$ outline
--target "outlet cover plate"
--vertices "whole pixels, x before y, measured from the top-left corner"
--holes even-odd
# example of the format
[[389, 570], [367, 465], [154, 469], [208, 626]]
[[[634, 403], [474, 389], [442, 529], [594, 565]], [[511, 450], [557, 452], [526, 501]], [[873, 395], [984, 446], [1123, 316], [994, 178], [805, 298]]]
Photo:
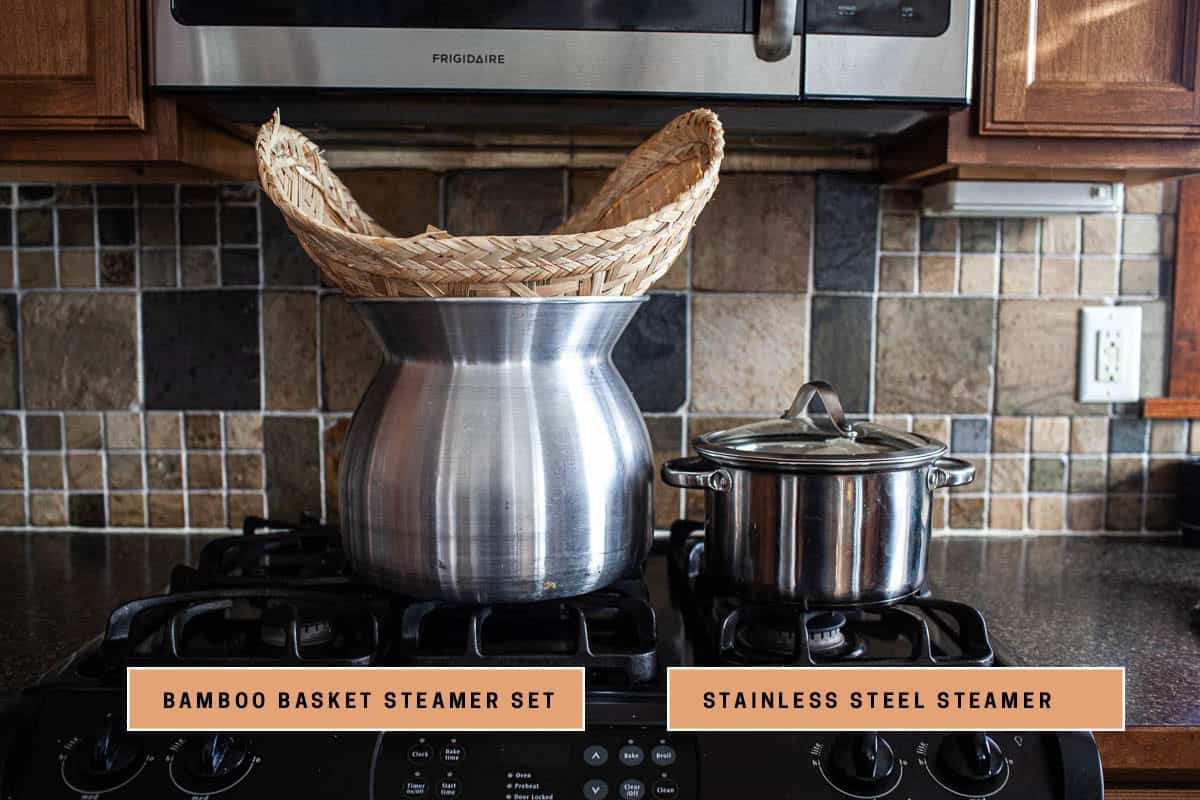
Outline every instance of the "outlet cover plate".
[[1142, 324], [1142, 310], [1140, 306], [1128, 305], [1124, 306], [1092, 306], [1083, 308], [1080, 323], [1078, 392], [1080, 402], [1091, 403], [1135, 402], [1140, 399], [1140, 363]]

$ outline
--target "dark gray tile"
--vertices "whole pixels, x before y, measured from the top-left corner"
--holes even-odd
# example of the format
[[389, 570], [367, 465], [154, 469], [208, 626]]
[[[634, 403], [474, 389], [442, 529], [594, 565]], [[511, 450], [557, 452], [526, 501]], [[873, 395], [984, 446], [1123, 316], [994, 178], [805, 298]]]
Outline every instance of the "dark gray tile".
[[31, 414], [26, 417], [26, 437], [28, 448], [32, 450], [60, 450], [63, 445], [61, 419], [56, 415], [37, 415]]
[[321, 510], [319, 439], [320, 433], [318, 419], [314, 417], [266, 417], [263, 422], [268, 512], [272, 518], [284, 520], [297, 520], [301, 514], [308, 513], [320, 517]]
[[135, 216], [133, 208], [100, 208], [97, 213], [99, 236], [100, 244], [111, 246], [132, 246], [136, 243], [135, 228]]
[[180, 254], [180, 269], [183, 287], [209, 287], [217, 285], [219, 280], [219, 272], [216, 257], [216, 251], [212, 248], [182, 248]]
[[169, 250], [142, 250], [140, 254], [141, 282], [142, 287], [174, 287], [178, 283], [176, 252], [173, 248]]
[[13, 242], [12, 230], [13, 210], [6, 208], [0, 208], [0, 247], [6, 248], [12, 246]]
[[59, 206], [85, 206], [94, 204], [94, 191], [92, 185], [68, 184], [60, 184], [55, 187], [55, 204]]
[[105, 519], [104, 498], [102, 494], [95, 493], [77, 494], [73, 493], [69, 497], [68, 503], [69, 511], [69, 524], [78, 527], [104, 527]]
[[219, 194], [220, 198], [223, 203], [253, 203], [258, 192], [258, 186], [255, 182], [244, 183], [224, 184], [219, 187]]
[[135, 285], [136, 273], [136, 258], [133, 250], [105, 250], [101, 252], [100, 269], [101, 285], [107, 287], [131, 287]]
[[652, 412], [675, 411], [683, 405], [686, 397], [686, 297], [678, 294], [651, 294], [647, 302], [641, 307], [615, 347], [613, 358], [643, 411]]
[[101, 185], [96, 187], [97, 204], [102, 205], [116, 206], [121, 205], [125, 206], [132, 205], [134, 201], [134, 187], [129, 185]]
[[823, 173], [817, 176], [815, 196], [815, 221], [813, 263], [815, 289], [833, 291], [873, 291], [875, 287], [875, 257], [878, 235], [879, 185], [873, 178], [855, 174]]
[[980, 414], [989, 412], [994, 325], [994, 303], [989, 299], [888, 297], [878, 300], [878, 337], [876, 361], [875, 411], [891, 413], [949, 413]]
[[813, 379], [825, 380], [835, 386], [845, 410], [850, 413], [864, 413], [868, 411], [871, 377], [871, 298], [864, 297], [815, 295], [812, 299], [811, 314], [810, 373]]
[[254, 244], [258, 242], [258, 231], [257, 210], [252, 206], [223, 206], [220, 213], [220, 236], [223, 244]]
[[923, 217], [920, 222], [920, 249], [924, 252], [954, 252], [956, 248], [956, 243], [958, 231], [958, 220], [949, 218]]
[[1029, 490], [1036, 492], [1064, 492], [1066, 477], [1066, 465], [1065, 458], [1059, 457], [1057, 458], [1033, 458], [1030, 463], [1030, 477]]
[[446, 180], [446, 230], [457, 235], [511, 234], [545, 234], [562, 222], [564, 213], [563, 173], [556, 169], [531, 170], [474, 170], [451, 173]]
[[[18, 356], [20, 349], [17, 332], [17, 300], [14, 294], [2, 294], [0, 298], [0, 408], [20, 408], [20, 384], [18, 368]], [[1, 434], [5, 426], [0, 426]]]
[[179, 190], [180, 203], [189, 205], [204, 204], [212, 204], [218, 199], [219, 191], [217, 185], [207, 184], [198, 184], [194, 185], [182, 185]]
[[56, 286], [55, 263], [54, 252], [49, 250], [23, 250], [18, 253], [18, 264], [19, 284], [22, 289], [51, 288]]
[[1141, 529], [1142, 499], [1140, 495], [1110, 495], [1106, 501], [1105, 528], [1109, 530], [1134, 531]]
[[734, 173], [723, 178], [720, 187], [699, 219], [693, 233], [692, 283], [699, 290], [765, 292], [803, 292], [807, 289], [810, 253], [810, 233], [814, 185], [811, 175]]
[[24, 184], [17, 187], [18, 203], [23, 206], [45, 205], [53, 202], [55, 195], [55, 189], [54, 185], [38, 184]]
[[430, 171], [410, 169], [368, 169], [341, 171], [339, 175], [362, 208], [380, 225], [395, 236], [410, 236], [424, 231], [427, 225], [439, 223], [439, 174]]
[[93, 219], [93, 211], [89, 208], [58, 209], [58, 245], [65, 247], [93, 247], [95, 243], [95, 237]]
[[4, 185], [0, 187], [0, 208], [10, 207], [13, 203], [13, 196], [10, 186]]
[[17, 246], [24, 247], [49, 246], [53, 244], [53, 213], [51, 209], [43, 208], [29, 210], [23, 209], [17, 210]]
[[963, 218], [959, 223], [961, 251], [967, 253], [994, 253], [997, 249], [997, 240], [998, 220], [991, 218]]
[[1109, 435], [1109, 452], [1116, 453], [1143, 453], [1147, 451], [1147, 442], [1149, 426], [1148, 420], [1137, 418], [1129, 418], [1117, 417], [1110, 420]]
[[137, 187], [137, 194], [139, 202], [144, 208], [147, 204], [158, 205], [173, 205], [175, 202], [175, 185], [142, 185]]
[[[682, 456], [682, 418], [674, 416], [646, 417], [645, 423], [650, 436], [656, 476], [666, 461]], [[680, 515], [680, 490], [665, 486], [660, 482], [654, 488], [655, 528], [667, 529]]]
[[152, 409], [258, 409], [260, 405], [258, 298], [254, 291], [222, 290], [199, 292], [153, 292], [142, 295], [142, 317], [146, 407]]
[[216, 206], [198, 206], [180, 208], [179, 221], [179, 231], [180, 243], [185, 246], [192, 245], [211, 245], [217, 243]]
[[64, 292], [26, 293], [21, 304], [22, 326], [21, 353], [26, 408], [38, 409], [126, 409], [138, 400], [137, 298], [133, 293], [113, 292]]
[[142, 247], [153, 246], [173, 247], [177, 242], [176, 227], [176, 212], [174, 207], [142, 207], [140, 211], [140, 243]]
[[221, 264], [220, 270], [222, 286], [257, 286], [259, 282], [259, 252], [255, 249], [237, 249], [225, 248], [220, 252]]
[[288, 228], [281, 213], [268, 198], [264, 196], [261, 200], [263, 280], [267, 286], [313, 286], [318, 284], [317, 268], [302, 248], [297, 238]]
[[0, 414], [0, 449], [6, 450], [21, 449], [22, 445], [21, 441], [20, 418], [13, 414]]
[[990, 449], [990, 419], [953, 418], [951, 432], [951, 449], [953, 453], [987, 453]]

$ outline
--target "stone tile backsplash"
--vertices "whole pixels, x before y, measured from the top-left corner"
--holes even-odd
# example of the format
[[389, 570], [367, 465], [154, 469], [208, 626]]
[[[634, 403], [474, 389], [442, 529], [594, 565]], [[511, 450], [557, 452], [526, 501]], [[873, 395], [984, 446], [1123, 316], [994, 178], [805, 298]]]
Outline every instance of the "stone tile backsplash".
[[[1039, 219], [946, 219], [921, 217], [918, 193], [857, 174], [727, 173], [691, 240], [613, 354], [643, 410], [658, 461], [686, 453], [691, 436], [779, 413], [807, 378], [834, 382], [849, 413], [940, 438], [979, 468], [975, 484], [938, 495], [933, 524], [947, 530], [1154, 531], [1174, 528], [1173, 494], [1179, 461], [1200, 452], [1200, 423], [1141, 420], [1136, 405], [1082, 405], [1075, 400], [1077, 314], [1089, 303], [1139, 303], [1144, 309], [1143, 393], [1162, 393], [1176, 204], [1173, 183], [1128, 187], [1123, 214]], [[250, 185], [121, 186], [0, 184], [0, 527], [236, 528], [245, 515], [337, 517], [336, 468], [350, 415], [380, 361], [379, 350], [348, 302], [326, 287], [274, 208]], [[412, 170], [350, 172], [343, 177], [365, 207], [396, 234], [415, 234], [430, 222], [457, 232], [513, 233], [549, 230], [600, 186], [603, 171], [538, 170], [435, 172]], [[657, 486], [656, 521], [703, 514], [702, 497]]]

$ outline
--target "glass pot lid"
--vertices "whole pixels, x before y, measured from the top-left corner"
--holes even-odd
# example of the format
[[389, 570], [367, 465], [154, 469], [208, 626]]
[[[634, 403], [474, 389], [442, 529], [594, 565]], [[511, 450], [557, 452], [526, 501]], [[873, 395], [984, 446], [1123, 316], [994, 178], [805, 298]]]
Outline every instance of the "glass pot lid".
[[[692, 441], [698, 453], [718, 463], [742, 466], [797, 471], [853, 472], [913, 467], [929, 463], [945, 453], [947, 448], [944, 443], [928, 437], [868, 422], [847, 423], [837, 392], [825, 381], [812, 381], [801, 387], [789, 409], [778, 419], [765, 420], [726, 430], [701, 435]], [[818, 399], [824, 411], [812, 410]]]

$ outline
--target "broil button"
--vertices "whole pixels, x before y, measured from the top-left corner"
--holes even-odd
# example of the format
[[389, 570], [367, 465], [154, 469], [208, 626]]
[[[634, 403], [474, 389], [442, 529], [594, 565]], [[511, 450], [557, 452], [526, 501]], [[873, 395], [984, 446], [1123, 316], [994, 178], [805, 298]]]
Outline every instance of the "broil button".
[[641, 780], [634, 778], [630, 778], [621, 781], [619, 788], [619, 792], [620, 800], [642, 800], [645, 795], [645, 785]]
[[651, 750], [650, 757], [654, 765], [661, 767], [669, 766], [675, 763], [676, 757], [676, 752], [674, 748], [669, 745], [661, 744], [656, 746]]

